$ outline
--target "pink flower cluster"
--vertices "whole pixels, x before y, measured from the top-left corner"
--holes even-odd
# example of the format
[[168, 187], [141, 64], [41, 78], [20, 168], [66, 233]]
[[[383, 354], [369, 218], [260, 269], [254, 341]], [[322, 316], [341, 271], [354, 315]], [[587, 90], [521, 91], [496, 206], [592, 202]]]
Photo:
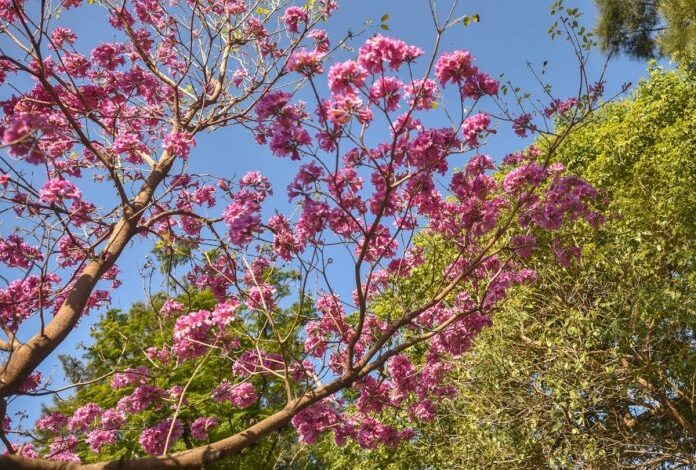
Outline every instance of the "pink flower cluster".
[[20, 392], [25, 393], [34, 391], [41, 385], [42, 375], [40, 371], [34, 371], [27, 377], [22, 385], [19, 390]]
[[94, 403], [89, 403], [75, 410], [72, 417], [68, 420], [68, 428], [70, 431], [85, 430], [96, 421], [97, 418], [101, 415], [102, 411], [101, 407]]
[[117, 408], [108, 409], [103, 412], [101, 418], [101, 423], [104, 430], [117, 430], [126, 422], [127, 418], [125, 412]]
[[270, 121], [270, 125], [260, 124], [256, 130], [256, 139], [261, 144], [268, 142], [273, 153], [278, 156], [290, 156], [294, 160], [300, 159], [300, 147], [311, 144], [311, 137], [301, 124], [307, 115], [302, 104], [288, 105], [291, 95], [284, 92], [275, 92], [265, 95], [254, 108], [259, 122]]
[[366, 41], [364, 45], [360, 48], [358, 56], [358, 62], [367, 72], [375, 74], [381, 73], [385, 71], [384, 66], [386, 63], [391, 70], [396, 70], [404, 63], [408, 63], [412, 62], [425, 53], [420, 48], [407, 44], [401, 40], [390, 38], [377, 34]]
[[435, 74], [443, 87], [448, 83], [458, 84], [463, 98], [471, 97], [479, 98], [485, 95], [496, 95], [498, 92], [499, 83], [487, 74], [479, 71], [478, 68], [472, 65], [474, 59], [468, 51], [461, 50], [443, 54], [438, 60], [435, 70]]
[[180, 157], [186, 159], [189, 155], [191, 146], [195, 145], [195, 141], [192, 135], [186, 132], [172, 132], [165, 136], [162, 142], [162, 148], [171, 155]]
[[190, 427], [191, 434], [194, 439], [201, 440], [208, 440], [208, 431], [218, 426], [218, 420], [213, 417], [200, 417], [193, 421]]
[[0, 260], [8, 266], [13, 267], [28, 268], [32, 262], [43, 260], [43, 256], [37, 248], [31, 246], [16, 235], [12, 234], [5, 239], [0, 238]]
[[286, 67], [287, 71], [293, 71], [308, 77], [323, 73], [322, 59], [325, 55], [317, 50], [309, 51], [302, 49], [291, 54], [288, 60]]
[[249, 243], [252, 239], [254, 234], [260, 232], [260, 228], [261, 220], [260, 216], [261, 204], [272, 192], [270, 185], [267, 179], [257, 172], [249, 172], [240, 181], [240, 191], [234, 195], [232, 203], [228, 205], [223, 214], [223, 218], [229, 229], [229, 235], [231, 243], [240, 247]]
[[475, 147], [479, 145], [479, 136], [484, 133], [494, 132], [489, 129], [490, 117], [484, 113], [480, 113], [467, 118], [462, 125], [462, 131], [464, 139], [469, 145], [471, 147]]
[[117, 411], [123, 412], [127, 415], [140, 412], [152, 407], [154, 405], [159, 405], [165, 394], [163, 390], [155, 386], [148, 384], [143, 384], [136, 387], [133, 392], [121, 398], [118, 402], [116, 407]]
[[138, 386], [144, 384], [150, 376], [150, 372], [148, 368], [144, 366], [140, 366], [133, 368], [127, 368], [122, 372], [114, 374], [110, 385], [115, 389], [119, 389], [128, 386]]
[[233, 385], [225, 381], [213, 390], [212, 395], [213, 399], [220, 402], [227, 401], [231, 402], [236, 408], [248, 408], [258, 401], [258, 396], [252, 384], [247, 381], [237, 385]]
[[178, 316], [174, 326], [172, 351], [180, 361], [196, 358], [208, 351], [213, 343], [225, 338], [224, 328], [236, 318], [236, 311], [241, 305], [236, 298], [230, 297], [224, 302], [219, 302], [213, 311], [201, 310]]
[[61, 279], [55, 274], [48, 274], [43, 277], [36, 275], [30, 275], [23, 279], [18, 279], [10, 282], [8, 286], [4, 289], [0, 289], [0, 321], [8, 328], [12, 330], [16, 329], [22, 321], [30, 317], [41, 308], [45, 309], [54, 306], [56, 299], [52, 297], [55, 283], [56, 285]]
[[41, 418], [36, 422], [36, 428], [39, 430], [51, 432], [56, 434], [60, 432], [62, 428], [68, 424], [68, 417], [58, 412], [52, 412], [47, 414]]
[[144, 429], [140, 435], [139, 442], [142, 448], [149, 454], [158, 456], [163, 454], [170, 449], [172, 445], [178, 441], [182, 437], [184, 430], [182, 423], [177, 419], [173, 421], [175, 423], [167, 445], [167, 437], [172, 426], [172, 420], [168, 419], [159, 423], [152, 427]]
[[91, 450], [95, 452], [100, 452], [103, 446], [110, 444], [114, 444], [116, 441], [117, 433], [113, 430], [101, 430], [97, 429], [90, 432], [85, 439]]
[[286, 28], [289, 33], [298, 33], [299, 29], [299, 25], [302, 23], [306, 25], [309, 20], [309, 16], [306, 10], [300, 7], [293, 6], [286, 9], [283, 18]]
[[48, 204], [52, 204], [61, 202], [65, 199], [81, 200], [81, 192], [75, 185], [68, 181], [63, 179], [49, 179], [39, 191], [39, 196], [42, 201]]
[[329, 90], [336, 96], [356, 94], [357, 89], [363, 87], [368, 76], [368, 71], [355, 61], [350, 60], [333, 65], [329, 71], [328, 78]]

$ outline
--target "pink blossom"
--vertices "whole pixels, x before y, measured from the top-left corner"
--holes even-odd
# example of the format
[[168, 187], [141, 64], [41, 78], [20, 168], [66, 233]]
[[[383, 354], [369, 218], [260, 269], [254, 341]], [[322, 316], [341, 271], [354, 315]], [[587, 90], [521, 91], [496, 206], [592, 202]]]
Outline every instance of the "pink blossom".
[[48, 274], [43, 277], [36, 275], [30, 275], [23, 279], [18, 279], [10, 282], [6, 289], [0, 289], [0, 321], [9, 328], [13, 330], [17, 328], [20, 323], [31, 316], [40, 308], [45, 308], [53, 306], [55, 300], [52, 296], [53, 285], [61, 280], [56, 274]]
[[475, 73], [469, 77], [467, 79], [461, 87], [462, 96], [466, 98], [471, 97], [477, 99], [485, 95], [495, 96], [498, 92], [499, 86], [498, 82], [489, 75], [478, 71], [475, 67]]
[[343, 62], [337, 63], [330, 68], [328, 75], [329, 88], [334, 95], [337, 96], [356, 93], [356, 89], [363, 86], [368, 74], [366, 70], [355, 61], [350, 60]]
[[305, 409], [296, 414], [292, 419], [292, 423], [298, 434], [300, 443], [305, 444], [311, 444], [316, 443], [322, 432], [328, 429], [336, 427], [342, 422], [342, 417], [328, 399], [324, 399]]
[[370, 100], [374, 103], [380, 106], [383, 106], [386, 111], [393, 111], [398, 108], [401, 97], [401, 92], [403, 88], [403, 83], [395, 77], [386, 77], [376, 80], [370, 89]]
[[236, 311], [241, 305], [238, 299], [231, 297], [224, 302], [217, 304], [212, 313], [212, 320], [219, 328], [223, 328], [235, 319], [236, 315]]
[[40, 457], [39, 453], [36, 450], [32, 443], [24, 443], [20, 445], [14, 445], [15, 448], [18, 455], [27, 458], [39, 459]]
[[543, 111], [545, 116], [550, 117], [556, 114], [564, 114], [578, 106], [578, 102], [577, 98], [569, 98], [565, 100], [556, 99], [551, 102]]
[[274, 371], [282, 370], [285, 366], [285, 362], [282, 356], [278, 354], [255, 350], [249, 350], [242, 353], [240, 357], [235, 361], [232, 367], [233, 373], [238, 376], [245, 377], [257, 374], [267, 375]]
[[440, 56], [435, 67], [435, 74], [443, 87], [449, 82], [462, 84], [461, 83], [475, 72], [475, 68], [472, 66], [473, 58], [468, 51], [459, 50], [449, 53], [445, 53]]
[[[66, 434], [68, 435], [57, 436], [54, 440], [50, 445], [50, 454], [67, 453], [72, 453], [75, 449], [77, 445], [78, 441], [77, 437], [73, 434]], [[63, 460], [58, 458], [57, 460]]]
[[245, 69], [237, 69], [233, 74], [231, 80], [234, 85], [238, 88], [241, 88], [244, 82], [244, 81], [248, 76], [249, 75], [247, 70]]
[[336, 9], [338, 8], [338, 4], [337, 0], [320, 0], [319, 2], [321, 6], [322, 4], [324, 14], [328, 15], [326, 16], [331, 16]]
[[126, 421], [126, 416], [125, 412], [116, 408], [114, 408], [105, 410], [101, 416], [101, 424], [105, 430], [112, 430], [119, 429]]
[[80, 6], [82, 4], [83, 0], [62, 0], [61, 4], [64, 8], [68, 9]]
[[361, 447], [367, 449], [372, 449], [382, 445], [389, 447], [396, 447], [403, 440], [411, 439], [415, 434], [413, 430], [408, 429], [400, 431], [394, 427], [380, 422], [373, 418], [366, 417], [357, 424], [356, 429], [357, 435], [356, 440]]
[[148, 384], [142, 384], [135, 388], [131, 394], [125, 396], [118, 401], [116, 408], [121, 411], [127, 414], [131, 414], [139, 412], [149, 408], [160, 401], [164, 394], [164, 390]]
[[269, 311], [275, 308], [275, 302], [274, 297], [276, 290], [272, 285], [266, 283], [262, 283], [258, 285], [254, 285], [249, 289], [247, 301], [246, 300], [247, 307], [253, 310], [258, 310]]
[[170, 351], [165, 348], [160, 349], [154, 346], [153, 346], [146, 349], [146, 354], [149, 359], [153, 361], [158, 361], [163, 364], [167, 364], [171, 357]]
[[239, 15], [247, 11], [247, 6], [245, 0], [224, 0], [224, 7], [226, 12], [231, 15]]
[[217, 427], [218, 423], [217, 419], [213, 417], [200, 417], [193, 421], [190, 427], [192, 438], [199, 440], [208, 440], [208, 431], [213, 428]]
[[426, 399], [420, 402], [414, 406], [411, 410], [413, 416], [417, 419], [424, 422], [430, 422], [436, 417], [437, 411], [432, 401]]
[[481, 134], [487, 132], [493, 132], [488, 127], [490, 123], [490, 118], [488, 114], [480, 113], [469, 117], [465, 120], [462, 126], [462, 131], [464, 139], [471, 147], [476, 147], [479, 143], [478, 139]]
[[77, 409], [76, 409], [73, 415], [68, 422], [68, 428], [70, 431], [81, 430], [85, 430], [102, 414], [102, 409], [95, 403], [89, 403]]
[[232, 203], [228, 205], [223, 214], [223, 218], [229, 229], [230, 242], [238, 246], [242, 246], [248, 244], [252, 239], [253, 235], [261, 231], [260, 203], [264, 201], [272, 192], [268, 180], [257, 172], [248, 172], [240, 181], [241, 190], [234, 195]]
[[66, 180], [57, 178], [48, 180], [39, 191], [39, 196], [42, 201], [48, 204], [52, 204], [60, 202], [64, 199], [68, 199], [79, 200], [81, 197], [81, 192], [75, 185]]
[[217, 401], [228, 401], [238, 408], [248, 408], [258, 401], [258, 397], [252, 384], [245, 382], [235, 386], [225, 381], [213, 390], [212, 394], [212, 398]]
[[166, 135], [162, 143], [162, 148], [171, 155], [180, 157], [186, 159], [189, 155], [191, 146], [195, 145], [195, 141], [192, 135], [187, 132], [173, 132]]
[[72, 52], [66, 52], [62, 58], [62, 62], [64, 70], [73, 77], [81, 78], [86, 76], [91, 66], [91, 64], [85, 57], [78, 53]]
[[28, 268], [32, 262], [43, 260], [43, 256], [37, 248], [31, 246], [22, 240], [19, 236], [13, 234], [4, 239], [0, 239], [0, 261], [11, 267], [15, 267]]
[[371, 110], [364, 107], [362, 99], [355, 95], [341, 95], [331, 101], [324, 103], [322, 112], [331, 123], [341, 126], [348, 124], [354, 116], [362, 124], [367, 124], [371, 122], [373, 118], [373, 114]]
[[516, 168], [509, 172], [505, 177], [503, 181], [503, 189], [509, 193], [514, 193], [529, 185], [535, 186], [545, 179], [547, 175], [546, 169], [540, 165], [534, 162]]
[[[409, 144], [407, 156], [409, 163], [418, 168], [424, 169], [430, 172], [439, 171], [442, 175], [446, 172], [448, 167], [446, 159], [450, 152], [458, 147], [460, 143], [455, 134], [451, 129], [429, 129], [419, 133]], [[421, 187], [421, 192], [425, 192], [425, 187]]]
[[77, 36], [74, 32], [67, 28], [62, 27], [58, 27], [52, 31], [50, 36], [52, 41], [55, 48], [62, 48], [64, 44], [68, 44], [72, 45], [76, 40]]
[[405, 62], [412, 62], [424, 53], [422, 50], [415, 46], [408, 45], [403, 41], [386, 37], [379, 34], [367, 40], [364, 45], [359, 49], [358, 62], [367, 72], [374, 74], [384, 72], [385, 61], [392, 70], [396, 70]]
[[159, 312], [160, 315], [165, 318], [170, 318], [179, 315], [185, 311], [185, 306], [181, 303], [173, 299], [167, 299], [164, 303]]
[[555, 240], [552, 244], [552, 249], [557, 259], [559, 264], [564, 267], [568, 267], [574, 259], [581, 259], [581, 250], [579, 247], [572, 245], [568, 246], [564, 246], [559, 240]]
[[[444, 353], [445, 352], [455, 357], [459, 357], [470, 349], [473, 338], [484, 328], [491, 325], [491, 319], [487, 316], [476, 313], [472, 313], [452, 323], [444, 330], [439, 334], [432, 338], [430, 354]], [[515, 278], [511, 277], [503, 279], [499, 286], [503, 288], [507, 288]], [[495, 293], [488, 293], [492, 296], [489, 300], [491, 304], [499, 298], [499, 295]]]
[[528, 258], [532, 255], [532, 251], [536, 244], [536, 238], [532, 235], [514, 235], [511, 241], [511, 247], [520, 257], [524, 258]]
[[112, 430], [101, 430], [97, 429], [90, 432], [86, 437], [86, 441], [92, 451], [96, 452], [100, 452], [102, 447], [108, 444], [112, 444], [116, 442], [116, 431]]
[[202, 205], [207, 204], [207, 207], [210, 208], [214, 207], [216, 202], [215, 197], [215, 187], [209, 185], [205, 185], [196, 189], [193, 195], [193, 201], [197, 204]]
[[291, 228], [289, 222], [284, 216], [276, 214], [268, 220], [268, 225], [274, 235], [274, 251], [278, 256], [287, 261], [290, 261], [295, 253], [302, 251], [303, 247], [297, 240], [294, 233]]
[[205, 310], [201, 310], [178, 317], [175, 323], [173, 335], [174, 344], [172, 350], [180, 360], [192, 359], [203, 354], [208, 350], [209, 338], [208, 333], [213, 324], [210, 311]]
[[249, 36], [253, 38], [258, 40], [262, 39], [267, 38], [269, 34], [264, 25], [262, 21], [255, 17], [252, 17], [247, 20], [247, 23], [244, 32]]
[[[178, 419], [174, 420], [174, 425], [167, 445], [167, 437], [172, 426], [172, 419], [167, 419], [152, 427], [144, 429], [140, 435], [139, 442], [142, 448], [149, 454], [158, 456], [167, 453], [172, 445], [178, 441], [183, 434], [183, 425]], [[165, 449], [165, 444], [168, 447]]]
[[410, 107], [411, 106], [418, 110], [428, 110], [433, 109], [437, 94], [438, 91], [436, 83], [430, 79], [423, 79], [412, 81], [405, 86], [404, 91], [409, 98]]
[[134, 368], [126, 368], [123, 372], [117, 373], [116, 372], [112, 378], [111, 385], [114, 389], [117, 389], [132, 385], [138, 386], [144, 384], [150, 375], [149, 369], [145, 366], [138, 366]]
[[305, 76], [309, 77], [314, 75], [323, 73], [322, 61], [324, 54], [316, 51], [306, 51], [304, 48], [291, 54], [288, 59], [286, 67], [287, 71], [293, 71]]
[[521, 137], [527, 137], [527, 131], [531, 130], [530, 125], [532, 118], [531, 114], [525, 113], [514, 119], [512, 127], [515, 133]]
[[316, 44], [315, 50], [319, 53], [326, 54], [329, 50], [330, 44], [329, 37], [326, 31], [319, 29], [314, 29], [307, 34], [307, 35], [315, 40]]
[[40, 386], [42, 378], [42, 374], [38, 371], [34, 371], [26, 378], [24, 382], [21, 386], [19, 391], [23, 393], [30, 392], [36, 390]]
[[283, 18], [287, 31], [291, 33], [297, 33], [299, 29], [299, 24], [302, 23], [307, 24], [309, 20], [309, 16], [306, 10], [302, 8], [295, 6], [291, 6], [285, 10]]
[[64, 415], [59, 412], [52, 412], [47, 414], [38, 420], [35, 425], [38, 430], [48, 431], [52, 433], [56, 434], [60, 433], [61, 429], [65, 427], [68, 423], [68, 417]]
[[105, 69], [111, 71], [115, 70], [119, 66], [125, 64], [125, 59], [122, 55], [126, 48], [124, 44], [118, 44], [107, 43], [97, 46], [92, 52], [91, 57], [93, 62]]
[[51, 453], [47, 458], [48, 460], [57, 461], [67, 462], [82, 463], [78, 455], [71, 451], [62, 451], [60, 452]]

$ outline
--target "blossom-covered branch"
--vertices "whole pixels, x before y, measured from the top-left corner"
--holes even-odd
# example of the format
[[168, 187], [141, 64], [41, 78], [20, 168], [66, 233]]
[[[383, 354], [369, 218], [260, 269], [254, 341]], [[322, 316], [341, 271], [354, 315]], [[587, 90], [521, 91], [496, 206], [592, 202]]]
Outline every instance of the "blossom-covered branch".
[[[276, 1], [263, 2], [186, 0], [170, 6], [159, 0], [104, 1], [108, 22], [121, 42], [99, 44], [87, 55], [78, 51], [77, 34], [59, 25], [58, 12], [70, 8], [96, 9], [77, 0], [64, 0], [57, 11], [12, 0], [0, 4], [11, 48], [1, 50], [3, 80], [15, 83], [21, 94], [3, 102], [2, 137], [10, 156], [3, 159], [0, 200], [17, 215], [16, 233], [0, 240], [0, 260], [19, 274], [0, 294], [0, 319], [8, 335], [0, 381], [0, 394], [5, 400], [40, 386], [35, 370], [68, 335], [83, 315], [107, 302], [119, 283], [118, 261], [139, 234], [151, 240], [165, 261], [184, 249], [187, 273], [179, 279], [171, 268], [165, 274], [181, 287], [156, 305], [167, 340], [144, 351], [150, 364], [113, 375], [112, 387], [125, 393], [114, 407], [92, 402], [69, 415], [47, 414], [36, 426], [53, 438], [45, 448], [11, 446], [0, 461], [22, 468], [81, 468], [77, 447], [86, 445], [93, 456], [122, 439], [147, 414], [150, 423], [138, 429], [141, 452], [125, 460], [87, 464], [84, 468], [137, 468], [198, 467], [237, 452], [292, 421], [302, 442], [310, 443], [329, 430], [339, 443], [351, 439], [368, 448], [413, 437], [410, 427], [383, 424], [378, 417], [385, 409], [404, 409], [411, 420], [432, 420], [438, 399], [452, 392], [443, 384], [449, 360], [463, 354], [511, 287], [535, 279], [523, 262], [536, 246], [535, 231], [556, 231], [565, 223], [581, 219], [596, 225], [602, 218], [592, 209], [597, 191], [553, 162], [554, 149], [597, 104], [599, 94], [589, 89], [578, 98], [552, 102], [546, 113], [564, 122], [563, 131], [544, 135], [543, 144], [505, 157], [500, 165], [481, 151], [497, 127], [483, 107], [497, 98], [499, 85], [466, 50], [439, 51], [441, 40], [455, 17], [455, 7], [442, 19], [433, 8], [436, 39], [430, 50], [379, 34], [369, 37], [349, 59], [333, 60], [328, 32], [318, 28], [338, 7], [330, 0], [292, 7]], [[257, 170], [238, 178], [188, 172], [198, 133], [235, 123], [248, 127], [258, 143], [296, 167], [296, 173], [284, 182], [290, 204], [264, 216], [275, 185]], [[209, 358], [229, 362], [229, 374], [210, 390], [211, 399], [241, 409], [258, 404], [258, 383], [277, 383], [285, 391], [285, 405], [267, 410], [266, 417], [221, 439], [206, 442], [219, 421], [212, 416], [196, 416], [186, 394]], [[189, 364], [196, 365], [186, 382], [164, 390], [156, 380]], [[185, 300], [194, 291], [211, 292], [217, 302], [213, 308], [194, 308]], [[14, 336], [26, 320], [39, 316], [42, 328], [23, 344]], [[415, 363], [404, 353], [420, 344], [427, 347], [424, 363]], [[531, 114], [515, 119], [514, 128], [534, 131]], [[113, 188], [112, 206], [99, 194], [107, 181]], [[567, 261], [577, 247], [557, 246]], [[350, 271], [351, 288], [335, 280]], [[290, 338], [302, 338], [303, 347], [294, 347]]]

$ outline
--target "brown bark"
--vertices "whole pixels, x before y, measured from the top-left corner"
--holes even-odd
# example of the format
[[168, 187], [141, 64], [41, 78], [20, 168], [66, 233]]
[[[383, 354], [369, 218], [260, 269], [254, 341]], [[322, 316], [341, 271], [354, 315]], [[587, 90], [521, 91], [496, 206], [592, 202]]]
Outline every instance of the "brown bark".
[[149, 203], [155, 190], [171, 168], [174, 159], [164, 153], [158, 166], [154, 169], [129, 207], [124, 207], [124, 214], [121, 220], [114, 225], [110, 236], [101, 254], [95, 259], [89, 262], [54, 317], [42, 331], [38, 333], [26, 343], [14, 350], [0, 372], [0, 397], [6, 397], [17, 392], [26, 379], [55, 348], [63, 341], [76, 325], [94, 288], [103, 275], [117, 260], [125, 247], [135, 234], [144, 209]]
[[[126, 460], [111, 461], [88, 464], [83, 464], [24, 458], [16, 455], [0, 455], [0, 469], [16, 470], [140, 470], [200, 468], [224, 458], [238, 453], [265, 436], [289, 423], [298, 412], [341, 389], [346, 387], [373, 368], [344, 377], [312, 391], [295, 400], [288, 403], [284, 408], [241, 432], [211, 444], [165, 456]], [[378, 362], [384, 362], [389, 356], [385, 356]]]

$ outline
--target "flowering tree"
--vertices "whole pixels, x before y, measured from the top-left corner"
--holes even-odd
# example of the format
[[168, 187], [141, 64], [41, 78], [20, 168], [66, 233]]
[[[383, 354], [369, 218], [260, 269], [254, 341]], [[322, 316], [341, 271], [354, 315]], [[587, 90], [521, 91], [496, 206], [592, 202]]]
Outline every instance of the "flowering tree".
[[[0, 15], [3, 19], [2, 78], [16, 93], [3, 102], [2, 141], [9, 155], [2, 158], [2, 204], [16, 216], [15, 231], [0, 241], [0, 259], [15, 276], [0, 293], [0, 320], [6, 336], [0, 380], [1, 414], [13, 398], [45, 387], [36, 369], [69, 335], [81, 317], [108, 301], [119, 284], [118, 261], [136, 237], [151, 240], [165, 256], [184, 246], [190, 270], [182, 281], [167, 271], [184, 295], [188, 289], [209, 290], [218, 301], [213, 308], [197, 309], [173, 296], [156, 306], [169, 335], [143, 352], [150, 366], [113, 371], [106, 380], [125, 393], [113, 408], [90, 402], [70, 415], [48, 414], [36, 425], [55, 436], [42, 456], [30, 445], [12, 445], [9, 422], [0, 436], [8, 449], [0, 464], [22, 468], [80, 468], [76, 445], [86, 442], [94, 453], [121, 440], [125, 430], [149, 420], [139, 433], [140, 450], [126, 459], [89, 464], [88, 468], [142, 468], [197, 467], [236, 453], [292, 421], [301, 442], [312, 443], [323, 431], [332, 431], [338, 443], [352, 438], [367, 448], [412, 437], [409, 427], [383, 424], [376, 416], [386, 408], [405, 408], [413, 421], [433, 419], [438, 398], [451, 392], [441, 384], [449, 359], [464, 353], [510, 287], [535, 277], [521, 262], [536, 245], [531, 228], [552, 231], [579, 217], [596, 224], [601, 218], [589, 207], [596, 190], [550, 161], [555, 149], [596, 104], [601, 87], [589, 85], [583, 72], [579, 95], [567, 101], [552, 100], [537, 116], [525, 111], [516, 117], [503, 107], [501, 124], [509, 120], [517, 133], [538, 132], [546, 145], [505, 157], [505, 178], [492, 176], [496, 164], [479, 150], [496, 128], [479, 103], [497, 102], [499, 83], [474, 65], [474, 58], [464, 50], [440, 52], [440, 41], [447, 29], [460, 21], [453, 8], [443, 16], [431, 5], [436, 40], [430, 52], [383, 35], [370, 36], [349, 60], [328, 62], [332, 51], [327, 33], [317, 27], [338, 8], [332, 0], [291, 7], [274, 0], [263, 2], [186, 0], [167, 5], [161, 0], [102, 1], [119, 42], [100, 44], [81, 54], [77, 34], [59, 25], [61, 9], [90, 8], [78, 0], [65, 0], [54, 10], [50, 3], [1, 0]], [[186, 171], [197, 133], [236, 124], [244, 126], [277, 157], [297, 161], [297, 173], [285, 183], [294, 211], [279, 207], [271, 217], [262, 217], [262, 207], [274, 189], [267, 177], [253, 171], [238, 179]], [[210, 443], [207, 435], [219, 424], [213, 416], [195, 416], [187, 392], [210, 357], [227, 359], [230, 374], [210, 388], [210, 397], [240, 409], [258, 402], [257, 383], [273, 381], [285, 391], [285, 405], [270, 408], [254, 423]], [[426, 249], [416, 241], [421, 231], [449, 248], [450, 257], [429, 278], [421, 296], [398, 296], [398, 283], [423, 267]], [[196, 364], [191, 373], [173, 395], [157, 386], [157, 377], [184, 365]], [[423, 364], [413, 364], [404, 353], [414, 345], [428, 348]], [[541, 120], [554, 116], [565, 121], [562, 135], [544, 129]], [[350, 271], [353, 284], [346, 294], [334, 279]], [[576, 252], [573, 246], [556, 246], [562, 260]], [[373, 308], [387, 292], [396, 297], [387, 307]], [[273, 275], [290, 270], [294, 273], [279, 287]], [[302, 351], [288, 345], [299, 333], [305, 341]], [[31, 323], [37, 327], [25, 341], [19, 332]], [[295, 300], [292, 309], [282, 303], [288, 293]], [[197, 441], [180, 444], [185, 431]], [[296, 94], [315, 101], [313, 111]]]

